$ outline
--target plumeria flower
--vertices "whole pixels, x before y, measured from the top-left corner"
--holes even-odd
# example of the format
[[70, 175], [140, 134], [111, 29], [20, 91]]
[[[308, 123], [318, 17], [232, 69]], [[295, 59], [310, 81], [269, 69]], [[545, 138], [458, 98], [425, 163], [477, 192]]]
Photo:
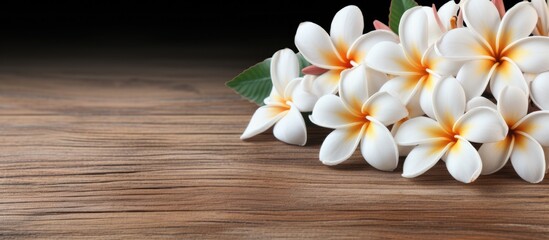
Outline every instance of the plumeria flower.
[[326, 95], [319, 99], [313, 110], [311, 118], [312, 122], [323, 127], [336, 129], [326, 137], [321, 147], [319, 157], [322, 163], [329, 165], [336, 165], [346, 160], [353, 154], [359, 143], [362, 155], [367, 162], [378, 170], [393, 171], [398, 165], [398, 149], [393, 137], [387, 127], [408, 115], [407, 111], [399, 99], [385, 92], [378, 92], [367, 73], [366, 69], [362, 64], [352, 69], [344, 71], [340, 83], [339, 97], [334, 95]]
[[455, 78], [451, 77], [441, 81], [435, 86], [433, 94], [433, 104], [436, 121], [430, 118], [420, 116], [409, 120], [401, 125], [395, 137], [397, 144], [407, 146], [416, 146], [405, 159], [402, 176], [409, 178], [419, 176], [434, 166], [441, 158], [445, 160], [448, 171], [456, 180], [466, 183], [474, 181], [480, 174], [482, 170], [482, 161], [477, 151], [470, 142], [483, 143], [501, 141], [507, 134], [509, 129], [497, 111], [487, 107], [477, 107], [465, 113], [466, 101], [464, 90]]
[[307, 138], [306, 126], [304, 120], [300, 111], [310, 111], [314, 105], [316, 98], [302, 89], [302, 83], [303, 79], [299, 78], [299, 61], [295, 53], [289, 49], [284, 49], [276, 52], [272, 57], [270, 70], [273, 87], [270, 96], [264, 100], [265, 105], [257, 109], [244, 132], [241, 136], [241, 139], [247, 139], [265, 131], [274, 125], [273, 133], [276, 138], [285, 143], [304, 146], [306, 144]]
[[495, 97], [499, 99], [499, 94], [504, 87], [510, 85], [518, 87], [528, 94], [529, 90], [523, 72], [532, 73], [539, 73], [549, 70], [549, 59], [546, 55], [549, 50], [549, 38], [543, 37], [528, 37], [536, 25], [537, 19], [536, 11], [529, 2], [521, 2], [509, 9], [501, 19], [497, 7], [488, 0], [469, 0], [464, 3], [462, 8], [467, 28], [458, 28], [450, 31], [442, 37], [436, 45], [439, 52], [445, 57], [452, 59], [467, 60], [456, 76], [464, 88], [468, 99], [482, 95], [490, 82], [490, 90]]
[[491, 174], [501, 169], [507, 162], [509, 157], [515, 170], [522, 179], [532, 183], [537, 183], [543, 180], [546, 170], [545, 154], [542, 146], [549, 146], [549, 111], [539, 111], [528, 114], [528, 96], [521, 89], [511, 86], [502, 89], [500, 96], [498, 100], [497, 110], [503, 117], [509, 128], [509, 132], [504, 140], [497, 142], [484, 144], [480, 147], [479, 151], [483, 164], [482, 174]]
[[[432, 106], [432, 92], [434, 84], [443, 76], [450, 75], [459, 69], [459, 64], [444, 59], [437, 55], [434, 50], [433, 45], [429, 45], [428, 17], [423, 7], [418, 6], [407, 10], [402, 16], [399, 28], [400, 38], [401, 44], [388, 41], [376, 44], [370, 51], [366, 58], [366, 64], [375, 70], [396, 76], [384, 85], [381, 90], [399, 94], [402, 101], [410, 106], [421, 106], [421, 110], [431, 117], [434, 117]], [[410, 101], [418, 99], [419, 105]]]
[[326, 93], [336, 93], [340, 77], [342, 71], [362, 63], [370, 48], [377, 43], [384, 41], [398, 42], [398, 37], [392, 31], [383, 30], [373, 31], [363, 35], [364, 22], [362, 13], [358, 7], [350, 5], [337, 12], [332, 22], [329, 36], [326, 31], [316, 24], [311, 22], [304, 22], [299, 25], [295, 38], [295, 44], [305, 59], [316, 67], [324, 70], [317, 73], [321, 74], [314, 82], [322, 87]]
[[[531, 98], [535, 105], [544, 110], [549, 110], [549, 95], [546, 93], [549, 92], [549, 72], [545, 72], [538, 75], [536, 74], [532, 74], [534, 75], [530, 84]], [[543, 36], [549, 36], [549, 9], [547, 4], [545, 0], [532, 0], [531, 2], [534, 7], [536, 11], [538, 16], [538, 20], [535, 28], [533, 32], [534, 35]]]

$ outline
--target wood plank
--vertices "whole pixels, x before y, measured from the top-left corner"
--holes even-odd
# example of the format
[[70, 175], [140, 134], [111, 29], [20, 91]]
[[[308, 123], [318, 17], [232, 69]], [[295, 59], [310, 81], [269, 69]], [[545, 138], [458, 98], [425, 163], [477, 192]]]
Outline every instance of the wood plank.
[[174, 60], [166, 61], [111, 63], [55, 60], [46, 62], [14, 62], [0, 67], [0, 150], [0, 238], [35, 239], [68, 238], [72, 239], [185, 238], [221, 238], [254, 239], [262, 238], [337, 239], [355, 238], [412, 239], [438, 238], [455, 239], [543, 239], [549, 236], [549, 190], [546, 180], [539, 184], [529, 184], [521, 180], [509, 165], [494, 175], [480, 177], [475, 183], [465, 185], [453, 180], [441, 163], [423, 176], [413, 179], [400, 178], [401, 166], [394, 172], [380, 172], [367, 165], [357, 151], [349, 162], [336, 167], [323, 166], [318, 160], [318, 152], [323, 139], [330, 130], [309, 126], [309, 143], [304, 147], [290, 146], [276, 141], [269, 132], [248, 141], [238, 139], [256, 106], [241, 99], [222, 84], [244, 68], [241, 63], [192, 63]]

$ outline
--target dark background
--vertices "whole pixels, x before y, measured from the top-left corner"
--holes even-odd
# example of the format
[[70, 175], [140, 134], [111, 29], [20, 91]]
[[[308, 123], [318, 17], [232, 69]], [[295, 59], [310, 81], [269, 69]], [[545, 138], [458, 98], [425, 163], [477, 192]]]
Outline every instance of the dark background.
[[[328, 5], [315, 1], [304, 1], [296, 0], [292, 2], [268, 1], [257, 1], [253, 4], [235, 2], [213, 3], [206, 1], [153, 1], [148, 2], [112, 1], [48, 1], [34, 2], [18, 1], [0, 4], [0, 51], [5, 53], [48, 54], [61, 54], [66, 51], [75, 54], [84, 54], [106, 49], [111, 53], [126, 51], [140, 51], [140, 49], [171, 49], [182, 54], [210, 57], [220, 55], [229, 58], [232, 53], [254, 58], [266, 58], [279, 48], [289, 47], [295, 50], [293, 38], [299, 22], [311, 21], [320, 25], [328, 31], [333, 16], [338, 10], [347, 5], [356, 5], [362, 10], [365, 21], [365, 32], [373, 29], [372, 20], [377, 19], [387, 23], [390, 1], [386, 0], [373, 2], [365, 0], [355, 1], [331, 1]], [[440, 6], [446, 1], [433, 1], [417, 0], [422, 6], [434, 3]], [[506, 1], [508, 8], [519, 0]]]

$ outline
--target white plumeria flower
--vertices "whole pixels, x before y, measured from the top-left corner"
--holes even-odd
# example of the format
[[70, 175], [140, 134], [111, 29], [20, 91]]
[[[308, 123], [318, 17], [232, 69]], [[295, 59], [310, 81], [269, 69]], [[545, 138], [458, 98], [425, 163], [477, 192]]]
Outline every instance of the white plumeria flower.
[[350, 5], [337, 12], [332, 22], [330, 30], [330, 35], [317, 24], [310, 22], [304, 22], [299, 25], [295, 38], [295, 44], [305, 59], [315, 66], [329, 71], [322, 74], [315, 80], [315, 84], [320, 85], [324, 93], [336, 93], [340, 77], [342, 71], [362, 63], [370, 48], [377, 43], [384, 41], [398, 42], [398, 37], [393, 32], [384, 30], [373, 31], [363, 35], [364, 22], [362, 13], [358, 7]]
[[[400, 40], [401, 44], [388, 41], [376, 44], [370, 51], [366, 58], [367, 65], [375, 70], [396, 76], [384, 85], [381, 90], [399, 94], [401, 100], [410, 107], [415, 106], [421, 106], [421, 110], [431, 117], [434, 117], [432, 106], [432, 91], [435, 84], [442, 76], [450, 75], [459, 69], [459, 64], [444, 59], [436, 54], [433, 45], [429, 45], [428, 17], [423, 7], [418, 6], [407, 10], [402, 16], [399, 28]], [[410, 101], [419, 100], [419, 105]]]
[[397, 146], [391, 133], [386, 127], [407, 116], [407, 111], [399, 99], [385, 92], [378, 92], [367, 73], [366, 69], [362, 64], [352, 69], [344, 71], [340, 83], [339, 97], [334, 95], [326, 95], [319, 99], [313, 110], [311, 121], [317, 125], [335, 130], [327, 136], [321, 147], [319, 157], [322, 163], [329, 165], [336, 165], [346, 160], [353, 154], [359, 143], [362, 155], [369, 164], [379, 170], [392, 171], [398, 166], [398, 151]]
[[529, 37], [537, 22], [537, 15], [535, 10], [529, 2], [518, 3], [506, 12], [502, 19], [495, 5], [488, 0], [467, 0], [462, 7], [467, 28], [460, 28], [452, 30], [443, 36], [437, 44], [437, 50], [444, 56], [451, 59], [467, 60], [456, 76], [464, 88], [468, 99], [482, 95], [490, 82], [490, 90], [497, 99], [501, 90], [508, 85], [516, 86], [528, 94], [529, 90], [523, 72], [532, 73], [539, 73], [549, 70], [549, 59], [546, 54], [549, 50], [549, 38], [543, 37]]
[[549, 146], [549, 111], [539, 111], [528, 114], [528, 96], [521, 89], [510, 86], [502, 89], [498, 102], [497, 109], [504, 119], [510, 129], [507, 136], [504, 140], [497, 142], [484, 144], [480, 147], [479, 151], [483, 164], [482, 174], [491, 174], [501, 169], [507, 162], [509, 157], [515, 170], [520, 177], [528, 182], [535, 183], [542, 181], [546, 172], [546, 166], [545, 155], [542, 146]]
[[486, 107], [477, 107], [464, 114], [466, 107], [465, 93], [458, 81], [451, 77], [442, 80], [435, 86], [433, 96], [433, 104], [436, 121], [426, 117], [417, 117], [409, 120], [401, 125], [395, 137], [397, 144], [407, 146], [416, 146], [405, 159], [402, 176], [409, 178], [419, 176], [434, 166], [441, 158], [445, 160], [448, 171], [456, 180], [466, 183], [472, 182], [481, 174], [482, 164], [479, 154], [470, 142], [486, 143], [500, 141], [507, 135], [508, 127], [498, 113], [493, 109]]
[[306, 126], [302, 115], [300, 111], [311, 111], [317, 98], [302, 89], [302, 83], [303, 79], [299, 78], [299, 72], [300, 70], [299, 61], [295, 53], [289, 49], [284, 49], [276, 52], [272, 57], [270, 70], [273, 88], [269, 97], [264, 100], [265, 106], [258, 108], [252, 117], [245, 131], [241, 136], [241, 139], [247, 139], [265, 131], [274, 125], [273, 133], [276, 138], [285, 143], [304, 146], [306, 144], [307, 138]]

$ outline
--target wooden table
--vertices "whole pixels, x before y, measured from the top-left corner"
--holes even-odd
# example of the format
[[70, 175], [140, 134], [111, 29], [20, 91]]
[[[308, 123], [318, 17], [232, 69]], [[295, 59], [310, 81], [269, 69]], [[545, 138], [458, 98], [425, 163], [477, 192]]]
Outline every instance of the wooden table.
[[156, 56], [145, 57], [109, 55], [59, 57], [53, 54], [40, 57], [3, 57], [0, 66], [0, 232], [0, 238], [88, 239], [214, 238], [247, 239], [294, 238], [305, 239], [345, 238], [466, 239], [549, 239], [549, 179], [535, 185], [522, 181], [509, 165], [497, 174], [480, 177], [474, 184], [465, 185], [454, 180], [441, 163], [424, 175], [415, 179], [401, 178], [402, 163], [395, 172], [380, 172], [367, 165], [358, 152], [346, 163], [336, 167], [323, 166], [318, 159], [319, 147], [329, 130], [310, 126], [309, 143], [304, 147], [290, 146], [275, 140], [270, 132], [248, 141], [238, 139], [257, 106], [244, 100], [224, 86], [224, 82], [260, 59], [223, 55], [219, 58], [170, 57]]

